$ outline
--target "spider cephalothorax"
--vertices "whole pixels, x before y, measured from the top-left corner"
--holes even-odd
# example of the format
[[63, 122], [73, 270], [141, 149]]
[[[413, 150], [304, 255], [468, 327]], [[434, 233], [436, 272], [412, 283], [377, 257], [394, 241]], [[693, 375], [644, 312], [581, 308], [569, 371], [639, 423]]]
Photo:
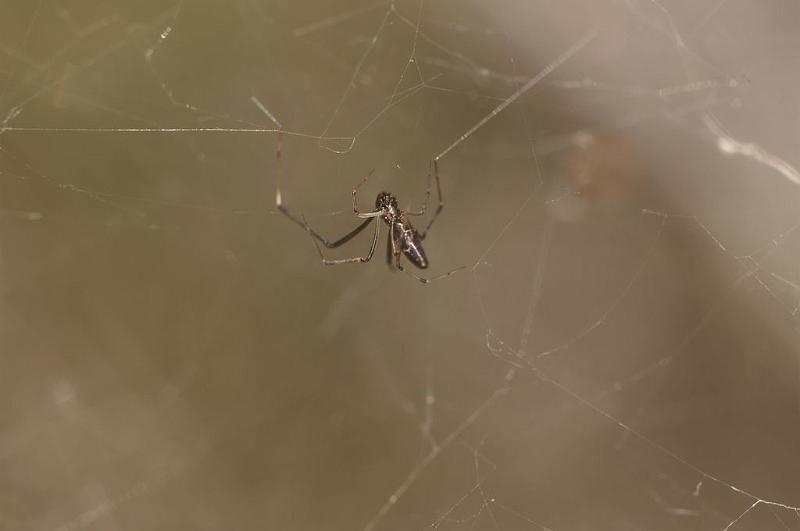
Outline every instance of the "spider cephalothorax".
[[399, 210], [397, 201], [395, 197], [390, 193], [386, 192], [380, 192], [377, 196], [375, 204], [376, 209], [386, 210], [384, 209], [394, 209]]

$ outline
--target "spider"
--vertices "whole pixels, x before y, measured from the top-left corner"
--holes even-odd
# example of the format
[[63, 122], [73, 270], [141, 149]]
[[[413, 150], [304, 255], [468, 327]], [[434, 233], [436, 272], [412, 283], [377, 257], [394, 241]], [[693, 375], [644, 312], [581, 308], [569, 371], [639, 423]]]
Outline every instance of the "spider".
[[[424, 205], [417, 213], [400, 209], [396, 196], [387, 192], [380, 192], [375, 199], [375, 209], [369, 212], [361, 212], [358, 207], [358, 191], [367, 181], [373, 172], [368, 173], [352, 190], [352, 201], [353, 211], [356, 217], [363, 220], [357, 227], [337, 240], [331, 241], [309, 226], [303, 216], [299, 217], [289, 211], [282, 202], [281, 185], [283, 171], [282, 158], [282, 135], [279, 134], [276, 155], [277, 162], [276, 195], [275, 203], [278, 210], [304, 229], [312, 238], [324, 265], [338, 265], [350, 263], [365, 263], [370, 261], [377, 246], [381, 219], [389, 228], [389, 236], [387, 240], [386, 260], [390, 268], [394, 267], [425, 284], [448, 276], [464, 268], [464, 266], [432, 278], [423, 278], [405, 269], [400, 262], [402, 254], [415, 266], [424, 270], [430, 265], [422, 244], [429, 230], [443, 209], [444, 204], [442, 198], [437, 159], [433, 159], [429, 165], [427, 190]], [[343, 259], [329, 260], [324, 257], [319, 243], [330, 249], [340, 247], [362, 232], [371, 222], [375, 218], [375, 227], [370, 247], [366, 255]], [[410, 216], [421, 216], [426, 213], [431, 190], [431, 173], [435, 179], [439, 203], [434, 214], [422, 232], [414, 228], [410, 221]]]

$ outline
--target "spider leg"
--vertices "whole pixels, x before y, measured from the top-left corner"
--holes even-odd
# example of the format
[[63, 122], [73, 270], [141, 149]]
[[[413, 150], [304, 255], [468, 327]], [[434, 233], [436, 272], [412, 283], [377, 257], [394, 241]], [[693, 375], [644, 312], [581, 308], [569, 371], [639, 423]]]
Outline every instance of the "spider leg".
[[[433, 169], [439, 203], [435, 212], [425, 228], [419, 235], [420, 239], [424, 240], [429, 230], [443, 209], [444, 204], [441, 190], [438, 167], [438, 161], [434, 158], [431, 162], [431, 166]], [[426, 201], [426, 209], [427, 207], [427, 199]]]
[[[367, 219], [350, 232], [335, 241], [331, 241], [309, 226], [304, 218], [299, 217], [294, 214], [283, 204], [281, 188], [283, 177], [282, 148], [282, 133], [278, 131], [278, 137], [276, 153], [276, 188], [275, 203], [278, 210], [295, 223], [303, 228], [309, 234], [324, 245], [327, 248], [335, 248], [340, 246], [347, 242], [364, 230], [369, 223], [370, 219]], [[366, 218], [379, 217], [380, 211], [364, 215], [358, 217]]]
[[431, 187], [432, 182], [431, 167], [433, 162], [432, 160], [430, 165], [429, 163], [428, 180], [427, 187], [426, 191], [425, 200], [421, 210], [417, 212], [406, 211], [406, 214], [413, 216], [420, 216], [426, 213], [430, 197]]
[[381, 210], [377, 210], [370, 212], [363, 212], [359, 211], [358, 206], [357, 193], [361, 186], [366, 183], [369, 178], [374, 172], [374, 168], [353, 188], [352, 193], [352, 198], [353, 210], [356, 216], [360, 218], [368, 218], [377, 217], [383, 214]]
[[393, 257], [393, 245], [392, 241], [393, 237], [391, 231], [391, 226], [390, 229], [390, 233], [387, 239], [386, 254], [386, 262], [390, 270], [394, 270]]
[[[329, 260], [325, 258], [320, 247], [319, 246], [316, 239], [312, 240], [324, 265], [339, 265], [349, 263], [366, 263], [371, 259], [377, 246], [379, 236], [380, 218], [377, 218], [375, 224], [375, 229], [369, 250], [366, 256], [349, 258], [343, 259]], [[365, 223], [368, 223], [372, 220], [365, 220]]]
[[398, 259], [397, 265], [398, 269], [404, 273], [408, 275], [425, 284], [438, 280], [445, 278], [466, 268], [466, 266], [462, 266], [445, 273], [438, 275], [434, 277], [428, 278], [421, 277], [407, 270], [400, 265]]
[[395, 261], [395, 267], [400, 270], [402, 270], [400, 263], [401, 252], [400, 243], [400, 237], [397, 233], [396, 228], [396, 224], [394, 220], [390, 224], [389, 238], [391, 249], [391, 254]]

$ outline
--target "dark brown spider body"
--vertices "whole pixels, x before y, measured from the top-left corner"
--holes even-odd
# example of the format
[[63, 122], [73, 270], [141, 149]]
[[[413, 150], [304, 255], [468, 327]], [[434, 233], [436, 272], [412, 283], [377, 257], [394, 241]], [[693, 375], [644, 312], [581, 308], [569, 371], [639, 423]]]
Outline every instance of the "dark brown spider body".
[[[393, 239], [400, 247], [402, 253], [412, 264], [421, 269], [426, 269], [429, 263], [423, 247], [421, 237], [415, 228], [402, 216], [400, 219], [394, 221], [393, 225], [394, 229]], [[390, 220], [385, 219], [386, 223], [391, 226]]]
[[375, 203], [376, 209], [382, 211], [386, 214], [390, 214], [398, 218], [401, 212], [398, 203], [393, 194], [386, 192], [381, 192], [377, 195]]
[[422, 244], [422, 239], [420, 235], [411, 223], [406, 212], [400, 209], [395, 196], [387, 192], [380, 192], [376, 198], [376, 210], [381, 212], [381, 217], [391, 232], [387, 250], [387, 259], [391, 265], [390, 254], [396, 254], [398, 249], [412, 264], [421, 269], [426, 269], [429, 263]]

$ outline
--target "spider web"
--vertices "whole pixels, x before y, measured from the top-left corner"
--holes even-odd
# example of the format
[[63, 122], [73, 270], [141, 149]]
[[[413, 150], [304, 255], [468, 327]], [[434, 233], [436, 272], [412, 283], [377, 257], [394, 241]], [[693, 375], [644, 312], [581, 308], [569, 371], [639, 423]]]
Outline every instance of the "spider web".
[[[798, 256], [797, 79], [796, 5], [748, 1], [496, 2], [485, 5], [432, 0], [346, 3], [237, 1], [215, 6], [192, 2], [41, 2], [0, 7], [0, 268], [3, 284], [1, 333], [3, 349], [0, 520], [2, 529], [772, 529], [800, 529], [796, 328], [800, 302]], [[360, 200], [390, 189], [409, 210], [422, 206], [430, 159], [439, 161], [445, 207], [425, 242], [433, 276], [464, 266], [464, 271], [425, 286], [382, 265], [382, 248], [369, 264], [323, 268], [307, 235], [274, 209], [276, 131], [284, 131], [284, 202], [331, 238], [354, 227], [349, 191], [374, 168]], [[330, 257], [363, 256], [371, 236], [364, 233]]]

